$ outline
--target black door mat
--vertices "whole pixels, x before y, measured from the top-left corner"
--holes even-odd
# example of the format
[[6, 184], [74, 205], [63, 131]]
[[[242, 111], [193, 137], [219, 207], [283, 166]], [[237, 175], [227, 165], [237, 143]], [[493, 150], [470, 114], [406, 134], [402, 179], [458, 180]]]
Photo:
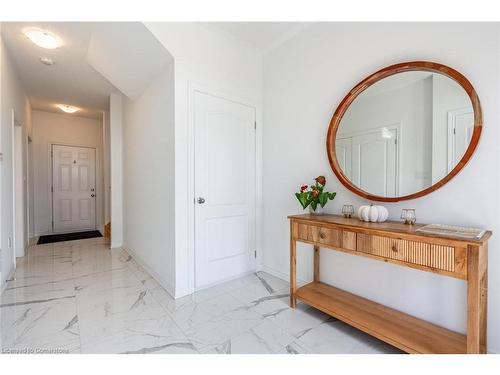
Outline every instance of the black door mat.
[[38, 240], [37, 244], [43, 244], [59, 242], [76, 240], [93, 238], [102, 237], [102, 234], [98, 231], [85, 231], [87, 232], [67, 233], [62, 234], [48, 235], [40, 236], [39, 240]]

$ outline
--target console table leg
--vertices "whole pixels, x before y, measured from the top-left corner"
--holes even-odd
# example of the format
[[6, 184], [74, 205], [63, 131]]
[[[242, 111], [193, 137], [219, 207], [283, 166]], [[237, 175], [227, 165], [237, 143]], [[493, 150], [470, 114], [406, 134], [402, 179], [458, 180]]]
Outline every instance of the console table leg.
[[487, 353], [486, 339], [487, 333], [487, 245], [481, 246], [473, 246], [469, 245], [467, 257], [468, 267], [468, 286], [467, 337], [467, 353]]
[[292, 238], [291, 237], [290, 244], [290, 304], [291, 308], [295, 308], [296, 306], [296, 241]]
[[315, 282], [319, 282], [320, 280], [320, 247], [318, 246], [314, 246], [314, 280]]

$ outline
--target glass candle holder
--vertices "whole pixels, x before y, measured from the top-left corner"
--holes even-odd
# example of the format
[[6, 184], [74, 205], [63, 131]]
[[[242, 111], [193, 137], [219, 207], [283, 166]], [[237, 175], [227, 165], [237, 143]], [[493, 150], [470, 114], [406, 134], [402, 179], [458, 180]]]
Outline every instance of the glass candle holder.
[[354, 213], [354, 209], [353, 205], [343, 205], [342, 210], [342, 214], [343, 214], [345, 218], [351, 218]]
[[401, 219], [403, 220], [405, 224], [410, 225], [412, 225], [416, 223], [416, 216], [415, 209], [402, 209], [401, 215]]

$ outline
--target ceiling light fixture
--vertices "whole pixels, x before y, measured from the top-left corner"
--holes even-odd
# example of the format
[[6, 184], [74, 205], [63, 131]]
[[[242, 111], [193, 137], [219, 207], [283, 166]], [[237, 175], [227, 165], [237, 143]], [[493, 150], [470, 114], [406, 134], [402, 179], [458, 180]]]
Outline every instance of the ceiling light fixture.
[[43, 63], [45, 65], [49, 66], [54, 65], [55, 61], [47, 57], [40, 57], [39, 59], [41, 63]]
[[80, 110], [81, 109], [73, 106], [63, 104], [59, 104], [55, 106], [57, 107], [63, 111], [67, 113], [74, 113]]
[[63, 45], [61, 38], [49, 31], [34, 27], [31, 27], [23, 29], [23, 33], [35, 44], [42, 48], [49, 49], [55, 49]]

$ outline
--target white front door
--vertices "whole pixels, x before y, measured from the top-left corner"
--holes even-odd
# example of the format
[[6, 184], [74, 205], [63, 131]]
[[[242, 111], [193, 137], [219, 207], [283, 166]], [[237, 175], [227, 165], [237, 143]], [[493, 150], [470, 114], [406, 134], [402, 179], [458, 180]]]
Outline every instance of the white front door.
[[393, 197], [397, 195], [397, 143], [398, 134], [396, 129], [385, 129], [383, 132], [379, 131], [362, 134], [352, 137], [352, 182], [363, 190], [379, 196], [389, 197]]
[[96, 154], [94, 148], [52, 145], [53, 205], [53, 233], [76, 232], [90, 230], [95, 230], [95, 214], [96, 210], [95, 187], [95, 172]]
[[195, 92], [194, 99], [195, 165], [195, 288], [199, 289], [255, 270], [255, 112], [254, 108], [211, 95]]

